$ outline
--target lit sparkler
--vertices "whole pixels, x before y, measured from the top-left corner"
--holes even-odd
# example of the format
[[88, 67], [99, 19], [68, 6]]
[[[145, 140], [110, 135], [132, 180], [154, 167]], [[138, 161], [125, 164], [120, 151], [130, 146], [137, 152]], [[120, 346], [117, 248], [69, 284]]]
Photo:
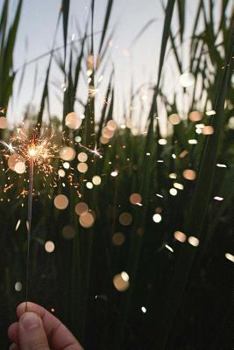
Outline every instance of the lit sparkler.
[[49, 136], [39, 136], [38, 130], [36, 128], [31, 137], [28, 137], [24, 131], [20, 127], [17, 131], [16, 135], [12, 138], [11, 143], [7, 144], [4, 140], [0, 142], [11, 155], [16, 155], [15, 171], [17, 168], [17, 164], [21, 164], [23, 167], [23, 171], [25, 168], [25, 162], [28, 167], [29, 180], [28, 191], [28, 201], [27, 224], [27, 253], [26, 276], [26, 293], [25, 291], [26, 308], [27, 310], [27, 305], [29, 286], [29, 268], [30, 248], [32, 225], [32, 213], [33, 195], [34, 173], [34, 168], [36, 165], [38, 169], [47, 173], [52, 171], [54, 169], [50, 164], [51, 158], [55, 158], [60, 148], [53, 142], [53, 135]]
[[[30, 137], [23, 128], [18, 128], [15, 135], [11, 137], [10, 142], [0, 141], [5, 150], [4, 153], [7, 160], [9, 168], [19, 174], [28, 173], [28, 189], [23, 188], [20, 194], [17, 198], [21, 195], [24, 199], [27, 195], [28, 202], [27, 221], [27, 247], [26, 280], [25, 294], [26, 306], [27, 309], [27, 304], [29, 289], [30, 248], [32, 227], [32, 212], [34, 188], [34, 177], [35, 169], [42, 174], [44, 179], [50, 175], [54, 178], [54, 183], [50, 186], [54, 187], [58, 185], [56, 180], [60, 178], [58, 170], [58, 177], [54, 166], [53, 159], [60, 158], [63, 160], [70, 161], [74, 159], [76, 152], [72, 147], [64, 146], [65, 143], [70, 143], [70, 140], [65, 140], [63, 134], [57, 135], [55, 140], [55, 134], [46, 132], [41, 134], [37, 128], [33, 129]], [[103, 158], [96, 146], [92, 149], [89, 148], [78, 142], [78, 147], [86, 150], [90, 154], [98, 158]], [[78, 185], [74, 183], [74, 174], [70, 174], [67, 177], [68, 182], [76, 188]], [[13, 184], [4, 188], [4, 192], [13, 187]], [[20, 221], [19, 220], [16, 226], [18, 230]], [[60, 139], [58, 143], [58, 136], [60, 136]]]
[[57, 157], [59, 150], [59, 146], [54, 142], [53, 137], [54, 139], [54, 134], [49, 135], [45, 135], [39, 136], [37, 128], [33, 133], [30, 138], [21, 128], [17, 130], [17, 134], [12, 139], [11, 144], [11, 148], [16, 153], [23, 158], [25, 162], [31, 163], [31, 161], [35, 165], [42, 171], [51, 172], [52, 169], [50, 165], [51, 159]]

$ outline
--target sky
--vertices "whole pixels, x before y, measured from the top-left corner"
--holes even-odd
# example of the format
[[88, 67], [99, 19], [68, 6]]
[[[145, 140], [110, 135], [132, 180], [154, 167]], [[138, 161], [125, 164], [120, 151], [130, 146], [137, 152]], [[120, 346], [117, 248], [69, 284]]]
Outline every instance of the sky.
[[[156, 73], [157, 56], [160, 43], [160, 38], [163, 22], [163, 12], [159, 1], [149, 0], [145, 1], [139, 0], [119, 0], [114, 2], [114, 6], [110, 26], [110, 31], [117, 24], [114, 36], [111, 42], [110, 53], [110, 65], [114, 64], [115, 70], [115, 81], [120, 95], [129, 88], [134, 77], [134, 86], [137, 87], [150, 81], [155, 79]], [[24, 0], [24, 2], [15, 51], [14, 60], [14, 65], [16, 69], [20, 68], [25, 63], [51, 49], [52, 42], [61, 1], [59, 0], [42, 1], [30, 0]], [[9, 118], [13, 121], [21, 121], [26, 105], [30, 102], [36, 106], [40, 98], [48, 62], [48, 57], [38, 61], [37, 65], [38, 73], [38, 78], [35, 98], [32, 102], [31, 96], [36, 64], [31, 64], [27, 66], [23, 84], [19, 96], [17, 92], [17, 83], [19, 82], [21, 69], [19, 69], [18, 76], [16, 82], [15, 94]], [[84, 29], [89, 10], [89, 0], [83, 0], [77, 1], [71, 0], [69, 38], [70, 40], [72, 35], [77, 38], [76, 22], [78, 22], [80, 27]], [[103, 23], [106, 0], [96, 0], [94, 31], [100, 31]], [[139, 31], [143, 28], [146, 23], [155, 18], [155, 20], [134, 46], [131, 46], [133, 40]], [[52, 101], [51, 106], [51, 113], [61, 115], [60, 103], [57, 101], [56, 92], [51, 97]], [[51, 85], [62, 85], [58, 78], [59, 74], [55, 66], [52, 72], [50, 81]], [[57, 47], [63, 44], [62, 29], [61, 24], [57, 39]], [[16, 0], [12, 0], [12, 7], [14, 8]], [[96, 35], [96, 41], [97, 43], [101, 35]]]
[[[115, 71], [115, 86], [116, 102], [114, 114], [115, 119], [122, 119], [124, 103], [129, 102], [129, 91], [133, 84], [135, 92], [141, 85], [145, 101], [145, 105], [150, 106], [151, 96], [148, 86], [156, 82], [164, 15], [160, 0], [115, 0], [109, 28], [110, 32], [115, 26], [114, 34], [110, 44], [108, 60], [109, 68], [106, 72], [103, 81], [103, 93], [100, 89], [96, 99], [102, 101], [105, 83], [113, 66]], [[27, 65], [22, 87], [18, 89], [23, 64], [37, 57], [51, 49], [57, 19], [61, 4], [61, 0], [49, 0], [45, 1], [31, 0], [24, 0], [22, 13], [14, 55], [14, 67], [18, 72], [15, 83], [14, 97], [8, 110], [8, 118], [12, 123], [21, 121], [26, 107], [29, 103], [37, 110], [41, 95], [49, 57], [40, 60], [36, 63]], [[79, 37], [77, 31], [77, 22], [82, 30], [84, 30], [90, 7], [90, 0], [71, 0], [68, 41], [74, 36], [75, 40]], [[53, 64], [50, 79], [50, 113], [62, 117], [61, 98], [63, 79], [57, 67]], [[168, 94], [172, 93], [177, 86], [179, 78], [178, 71], [175, 71], [171, 62], [166, 54], [167, 59], [163, 69], [168, 74]], [[186, 14], [185, 46], [188, 42], [189, 33], [199, 1], [187, 1]], [[106, 0], [96, 0], [94, 31], [100, 31], [103, 24]], [[141, 29], [151, 20], [153, 20], [151, 24], [139, 39], [132, 45], [134, 39]], [[56, 46], [63, 45], [62, 27], [61, 22], [56, 41]], [[186, 72], [186, 57], [188, 53], [186, 47], [182, 47], [181, 51], [184, 58], [184, 69]], [[177, 21], [177, 13], [175, 8], [173, 19], [173, 26], [175, 32], [178, 28]], [[36, 69], [38, 69], [35, 96], [33, 92], [34, 78]], [[85, 87], [80, 85], [78, 93], [80, 97], [85, 96]], [[18, 0], [11, 0], [11, 8], [15, 8]], [[95, 36], [96, 48], [100, 38], [100, 33]], [[136, 101], [136, 107], [133, 104], [133, 108], [140, 108]]]

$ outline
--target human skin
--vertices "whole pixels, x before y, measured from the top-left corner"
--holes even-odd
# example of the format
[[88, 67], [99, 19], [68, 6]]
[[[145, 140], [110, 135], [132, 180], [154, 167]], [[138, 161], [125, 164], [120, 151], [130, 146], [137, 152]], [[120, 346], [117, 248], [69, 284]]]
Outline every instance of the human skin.
[[10, 340], [13, 344], [11, 345], [10, 350], [80, 350], [84, 350], [79, 343], [69, 330], [61, 322], [61, 321], [41, 306], [27, 301], [27, 310], [25, 302], [19, 305], [16, 310], [18, 321], [10, 325], [8, 329], [8, 335]]

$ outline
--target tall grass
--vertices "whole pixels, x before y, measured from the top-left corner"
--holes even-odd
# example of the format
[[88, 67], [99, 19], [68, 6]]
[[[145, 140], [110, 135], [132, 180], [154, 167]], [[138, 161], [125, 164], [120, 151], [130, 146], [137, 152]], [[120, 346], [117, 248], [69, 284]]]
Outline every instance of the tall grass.
[[2, 5], [2, 10], [0, 20], [0, 81], [2, 82], [0, 88], [0, 107], [6, 110], [8, 103], [9, 99], [12, 95], [13, 89], [13, 84], [15, 76], [13, 66], [13, 53], [15, 45], [18, 28], [23, 0], [16, 1], [16, 9], [12, 19], [9, 12], [9, 1], [5, 0]]

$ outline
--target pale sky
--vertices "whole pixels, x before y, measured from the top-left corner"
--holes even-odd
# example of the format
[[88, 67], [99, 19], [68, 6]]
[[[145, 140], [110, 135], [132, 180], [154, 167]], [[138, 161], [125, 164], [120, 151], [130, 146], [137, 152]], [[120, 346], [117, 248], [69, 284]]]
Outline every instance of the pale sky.
[[[160, 0], [115, 0], [110, 25], [110, 30], [117, 24], [110, 49], [109, 67], [104, 75], [103, 85], [108, 78], [111, 67], [114, 65], [115, 73], [116, 100], [115, 119], [121, 118], [123, 108], [123, 100], [127, 101], [132, 79], [135, 91], [139, 86], [146, 84], [146, 98], [145, 102], [149, 107], [152, 98], [147, 88], [148, 84], [156, 81], [158, 60], [159, 56], [164, 17]], [[24, 0], [23, 8], [14, 57], [14, 65], [16, 69], [25, 63], [51, 49], [52, 42], [61, 1], [57, 0]], [[14, 101], [8, 111], [9, 119], [13, 122], [22, 120], [26, 104], [31, 103], [38, 108], [49, 57], [37, 62], [38, 74], [35, 98], [31, 100], [36, 63], [27, 66], [24, 82], [18, 97], [16, 93], [21, 71], [16, 79]], [[71, 0], [69, 35], [69, 41], [73, 34], [77, 37], [76, 22], [84, 30], [91, 0]], [[54, 64], [50, 77], [50, 103], [51, 114], [62, 115], [61, 104], [57, 97], [62, 91], [63, 78]], [[168, 94], [175, 89], [179, 76], [167, 58], [163, 71], [169, 74]], [[102, 27], [106, 0], [96, 0], [95, 17], [95, 31], [99, 31]], [[199, 0], [187, 2], [186, 17], [186, 27], [191, 28]], [[134, 38], [144, 25], [152, 19], [155, 20], [147, 29], [134, 46], [130, 47]], [[63, 45], [62, 30], [62, 22], [60, 28], [57, 39], [57, 46]], [[174, 14], [173, 27], [177, 31], [177, 13], [175, 8]], [[85, 95], [81, 86], [78, 93], [81, 98]], [[16, 0], [12, 0], [11, 5], [13, 9]], [[103, 97], [100, 89], [98, 100]], [[95, 41], [99, 40], [100, 36], [96, 35]], [[186, 69], [186, 57], [183, 65]], [[129, 55], [125, 54], [129, 49]], [[186, 54], [186, 48], [182, 48], [183, 49]]]
[[[112, 14], [112, 20], [110, 25], [110, 29], [117, 23], [116, 29], [109, 52], [111, 53], [110, 66], [114, 63], [117, 88], [119, 93], [131, 85], [131, 80], [134, 75], [134, 84], [136, 88], [142, 84], [147, 83], [151, 80], [155, 80], [156, 72], [156, 58], [158, 54], [161, 33], [163, 21], [163, 13], [159, 1], [151, 0], [144, 1], [138, 0], [119, 0], [115, 2]], [[60, 5], [60, 0], [39, 1], [35, 0], [25, 0], [18, 35], [14, 58], [14, 64], [15, 68], [22, 66], [24, 62], [38, 56], [47, 51], [51, 48], [57, 18]], [[22, 117], [23, 111], [27, 103], [32, 102], [36, 105], [40, 97], [43, 85], [48, 59], [48, 57], [38, 62], [38, 73], [37, 92], [35, 100], [31, 102], [33, 80], [36, 64], [32, 64], [27, 67], [24, 82], [18, 99], [15, 95], [13, 108], [11, 112], [14, 116], [9, 116], [11, 120], [19, 121]], [[84, 29], [89, 9], [89, 1], [85, 0], [77, 1], [71, 0], [69, 39], [73, 33], [77, 39], [77, 32], [74, 25], [77, 20], [80, 27]], [[95, 23], [95, 31], [99, 31], [102, 27], [106, 0], [96, 0]], [[156, 20], [147, 30], [144, 34], [131, 49], [128, 56], [125, 52], [130, 46], [134, 38], [147, 22], [154, 18]], [[52, 114], [61, 114], [61, 109], [56, 97], [52, 93], [51, 100], [51, 108]], [[62, 83], [62, 78], [58, 73], [54, 66], [51, 76], [51, 83], [61, 85]], [[57, 41], [58, 47], [63, 43], [61, 25]], [[96, 38], [97, 40], [101, 37], [97, 34]]]

